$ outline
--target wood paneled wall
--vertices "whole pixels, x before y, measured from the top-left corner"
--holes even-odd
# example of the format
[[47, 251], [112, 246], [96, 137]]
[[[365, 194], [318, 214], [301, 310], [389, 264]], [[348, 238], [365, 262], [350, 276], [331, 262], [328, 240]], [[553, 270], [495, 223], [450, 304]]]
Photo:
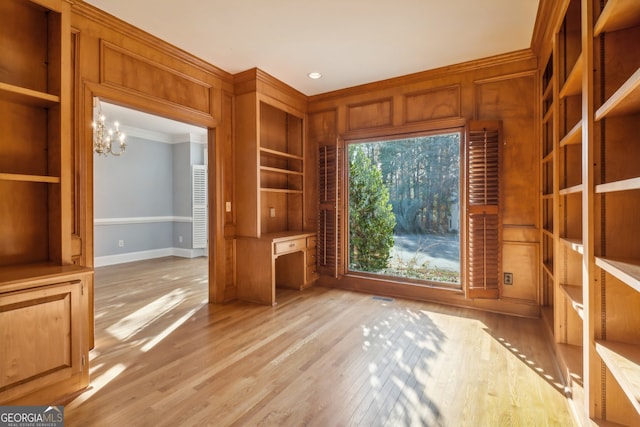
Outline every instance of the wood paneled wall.
[[[538, 128], [537, 99], [537, 61], [532, 51], [526, 50], [311, 97], [308, 104], [309, 144], [317, 153], [317, 147], [337, 144], [338, 136], [347, 140], [407, 134], [426, 131], [460, 127], [470, 120], [502, 120], [504, 132], [503, 163], [502, 167], [503, 271], [514, 273], [514, 285], [504, 286], [500, 300], [466, 300], [462, 292], [409, 285], [347, 275], [336, 280], [326, 275], [321, 276], [320, 284], [383, 294], [442, 301], [453, 304], [533, 316], [539, 313], [539, 280], [538, 276], [539, 216]], [[314, 183], [309, 188], [317, 194], [317, 171], [311, 171], [307, 180]], [[317, 167], [316, 163], [309, 162], [309, 167]], [[346, 248], [340, 247], [341, 253], [346, 253]]]
[[225, 211], [225, 201], [233, 202], [233, 79], [231, 75], [211, 65], [81, 1], [73, 1], [71, 21], [72, 31], [73, 109], [74, 139], [72, 143], [75, 180], [72, 192], [74, 210], [73, 223], [74, 261], [79, 264], [93, 267], [93, 203], [92, 100], [95, 95], [103, 100], [153, 114], [209, 128], [209, 159], [210, 177], [209, 181], [210, 219], [210, 300], [215, 303], [233, 297], [234, 279], [233, 223], [234, 213]]

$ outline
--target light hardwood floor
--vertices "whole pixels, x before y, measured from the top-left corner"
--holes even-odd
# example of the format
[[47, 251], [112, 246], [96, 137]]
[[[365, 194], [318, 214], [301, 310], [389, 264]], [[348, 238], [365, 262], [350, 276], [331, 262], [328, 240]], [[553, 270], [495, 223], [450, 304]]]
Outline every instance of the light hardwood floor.
[[91, 388], [65, 405], [66, 426], [186, 426], [191, 425], [236, 426], [342, 426], [351, 425], [374, 426], [517, 426], [574, 425], [540, 320], [520, 318], [412, 301], [379, 299], [369, 295], [316, 287], [304, 291], [278, 290], [278, 306], [268, 307], [239, 302], [222, 305], [207, 305], [206, 259], [165, 258], [96, 269], [96, 348], [91, 355]]

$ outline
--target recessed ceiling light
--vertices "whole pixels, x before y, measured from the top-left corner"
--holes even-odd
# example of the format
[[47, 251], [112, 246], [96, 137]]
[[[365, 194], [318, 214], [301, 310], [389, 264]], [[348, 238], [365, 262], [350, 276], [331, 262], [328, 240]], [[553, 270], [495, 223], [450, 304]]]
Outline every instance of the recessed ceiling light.
[[322, 74], [318, 72], [310, 72], [308, 75], [309, 78], [314, 79], [318, 79], [322, 77]]

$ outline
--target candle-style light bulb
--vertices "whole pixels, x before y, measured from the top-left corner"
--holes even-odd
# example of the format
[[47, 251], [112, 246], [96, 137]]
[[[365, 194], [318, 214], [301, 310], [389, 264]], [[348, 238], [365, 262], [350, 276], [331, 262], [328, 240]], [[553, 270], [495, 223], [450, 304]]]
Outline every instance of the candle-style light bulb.
[[[110, 126], [106, 122], [106, 117], [101, 110], [97, 96], [94, 100], [95, 119], [91, 123], [94, 133], [93, 137], [94, 147], [94, 151], [99, 154], [107, 156], [109, 154], [116, 156], [120, 156], [124, 152], [126, 145], [125, 141], [126, 135], [120, 131], [120, 122], [114, 121]], [[112, 143], [118, 140], [120, 147], [120, 152], [116, 153], [112, 151]]]

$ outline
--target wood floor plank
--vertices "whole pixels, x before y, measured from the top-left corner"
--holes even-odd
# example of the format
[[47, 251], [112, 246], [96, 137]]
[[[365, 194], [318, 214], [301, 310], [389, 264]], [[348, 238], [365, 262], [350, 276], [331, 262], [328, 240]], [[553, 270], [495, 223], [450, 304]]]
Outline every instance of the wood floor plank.
[[553, 357], [545, 338], [542, 320], [521, 318], [400, 299], [376, 299], [370, 295], [316, 287], [302, 291], [278, 290], [278, 306], [270, 307], [240, 302], [218, 305], [207, 304], [207, 260], [170, 257], [95, 269], [96, 347], [90, 354], [92, 386], [65, 404], [66, 426], [178, 426], [302, 426], [405, 426], [574, 425]]

